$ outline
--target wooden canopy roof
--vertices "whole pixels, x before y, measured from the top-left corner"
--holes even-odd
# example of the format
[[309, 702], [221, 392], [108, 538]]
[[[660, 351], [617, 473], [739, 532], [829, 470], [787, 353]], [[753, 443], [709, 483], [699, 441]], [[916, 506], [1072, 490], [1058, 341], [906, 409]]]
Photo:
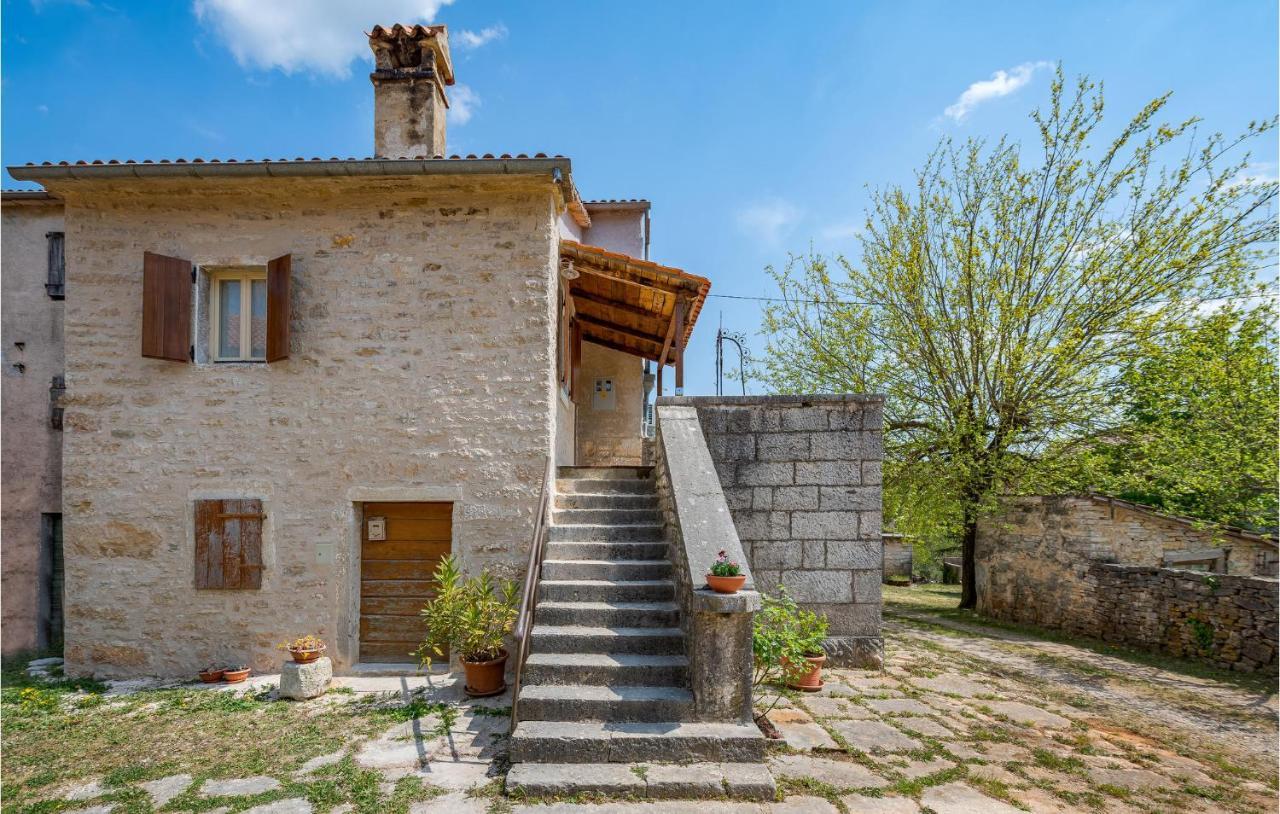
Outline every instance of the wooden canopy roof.
[[[686, 345], [710, 287], [709, 280], [677, 269], [562, 238], [560, 244], [561, 272], [571, 278], [568, 284], [583, 339], [662, 364], [675, 364], [679, 354], [677, 348]], [[678, 305], [683, 307], [683, 314], [678, 313]]]

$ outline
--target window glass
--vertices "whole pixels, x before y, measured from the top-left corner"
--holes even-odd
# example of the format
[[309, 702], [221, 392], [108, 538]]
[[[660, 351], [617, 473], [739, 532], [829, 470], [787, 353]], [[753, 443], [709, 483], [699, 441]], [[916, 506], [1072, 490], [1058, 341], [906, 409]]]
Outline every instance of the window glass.
[[256, 359], [265, 358], [266, 350], [266, 338], [267, 289], [265, 279], [251, 280], [251, 356]]
[[238, 278], [219, 281], [219, 356], [223, 358], [235, 358], [240, 356], [241, 336], [241, 282]]

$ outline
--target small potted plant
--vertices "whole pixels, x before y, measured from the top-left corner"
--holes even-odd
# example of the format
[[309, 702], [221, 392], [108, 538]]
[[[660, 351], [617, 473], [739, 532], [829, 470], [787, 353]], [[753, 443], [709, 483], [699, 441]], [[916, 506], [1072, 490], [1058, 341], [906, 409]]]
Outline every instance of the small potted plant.
[[239, 683], [245, 681], [250, 673], [250, 667], [246, 665], [238, 665], [225, 668], [222, 677], [226, 683]]
[[706, 584], [715, 592], [725, 594], [734, 594], [743, 587], [746, 577], [741, 571], [739, 563], [729, 560], [725, 550], [720, 550], [715, 561], [706, 577]]
[[323, 656], [327, 649], [326, 645], [323, 640], [313, 635], [308, 634], [297, 638], [291, 641], [280, 644], [277, 649], [287, 650], [295, 662], [304, 664], [312, 662]]
[[210, 665], [199, 672], [199, 677], [203, 683], [213, 683], [221, 681], [225, 672], [223, 668]]
[[788, 688], [815, 693], [823, 687], [821, 672], [827, 658], [822, 646], [828, 631], [829, 623], [826, 617], [804, 609], [797, 608], [795, 618], [796, 644], [803, 658], [789, 662], [787, 666]]
[[519, 610], [519, 586], [510, 579], [495, 587], [493, 578], [486, 572], [469, 579], [463, 579], [455, 558], [450, 555], [441, 560], [434, 576], [437, 587], [436, 595], [420, 612], [427, 625], [427, 636], [416, 652], [421, 662], [429, 670], [434, 656], [444, 656], [447, 648], [458, 655], [465, 672], [464, 690], [473, 697], [496, 695], [506, 690], [505, 669], [508, 653], [503, 647], [504, 640], [514, 627]]

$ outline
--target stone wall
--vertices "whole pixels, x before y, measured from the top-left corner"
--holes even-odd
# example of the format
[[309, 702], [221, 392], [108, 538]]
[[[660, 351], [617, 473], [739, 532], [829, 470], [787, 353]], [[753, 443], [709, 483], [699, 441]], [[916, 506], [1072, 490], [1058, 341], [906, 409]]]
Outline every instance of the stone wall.
[[828, 651], [834, 663], [861, 666], [878, 666], [882, 658], [881, 610], [882, 520], [881, 483], [883, 400], [880, 396], [820, 396], [712, 397], [662, 398], [658, 403], [696, 406], [703, 431], [759, 591], [768, 593], [781, 583], [800, 604], [827, 615], [831, 625]]
[[49, 647], [50, 580], [51, 558], [41, 549], [43, 515], [61, 513], [61, 454], [62, 432], [50, 426], [50, 389], [52, 377], [63, 375], [63, 301], [52, 300], [46, 292], [48, 232], [63, 231], [63, 209], [59, 200], [5, 200], [0, 254], [3, 258], [0, 329], [0, 365], [3, 425], [0, 429], [3, 486], [0, 554], [3, 631], [0, 641], [4, 653]]
[[897, 581], [910, 580], [913, 572], [913, 546], [911, 541], [900, 534], [891, 534], [885, 533], [883, 537], [882, 575], [886, 582], [892, 578]]
[[[359, 504], [379, 500], [452, 500], [452, 547], [467, 571], [517, 575], [524, 567], [533, 513], [554, 429], [555, 192], [550, 177], [426, 176], [420, 178], [272, 179], [65, 183], [68, 258], [65, 525], [67, 552], [67, 672], [78, 675], [189, 675], [210, 661], [243, 660], [262, 671], [279, 665], [276, 642], [313, 632], [327, 639], [338, 670], [359, 660]], [[186, 258], [202, 265], [258, 264], [285, 253], [293, 254], [290, 357], [277, 363], [185, 364], [142, 358], [139, 351], [143, 251]], [[204, 497], [257, 497], [265, 501], [264, 572], [260, 591], [194, 590], [192, 500]]]
[[976, 550], [976, 576], [979, 612], [989, 616], [1157, 650], [1246, 671], [1275, 663], [1277, 582], [1273, 579], [1162, 568], [1166, 552], [1209, 548], [1209, 533], [1149, 512], [1090, 496], [1017, 497], [1007, 500], [1003, 512], [980, 521]]

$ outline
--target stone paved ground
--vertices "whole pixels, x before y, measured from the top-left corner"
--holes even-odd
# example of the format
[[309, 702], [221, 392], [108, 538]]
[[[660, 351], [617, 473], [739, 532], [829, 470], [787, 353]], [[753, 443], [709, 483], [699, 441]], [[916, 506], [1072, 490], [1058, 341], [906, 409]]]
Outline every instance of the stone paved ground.
[[[1061, 642], [1046, 642], [1001, 630], [920, 614], [890, 606], [886, 630], [886, 666], [883, 672], [828, 670], [826, 687], [818, 694], [783, 696], [767, 715], [782, 737], [768, 759], [784, 797], [776, 803], [583, 801], [571, 800], [524, 804], [500, 796], [510, 698], [468, 702], [452, 679], [339, 679], [346, 689], [305, 704], [266, 701], [245, 709], [249, 718], [288, 714], [328, 721], [341, 710], [359, 710], [340, 738], [295, 755], [286, 766], [248, 759], [239, 772], [206, 772], [200, 761], [82, 773], [10, 799], [12, 771], [6, 762], [4, 811], [139, 814], [153, 811], [282, 814], [363, 812], [577, 814], [805, 814], [946, 814], [1032, 812], [1276, 812], [1275, 696], [1250, 692], [1239, 685], [1105, 656]], [[173, 701], [141, 685], [110, 687], [101, 706], [126, 705], [128, 716], [161, 715]], [[260, 677], [245, 697], [269, 698], [272, 677]], [[20, 714], [6, 721], [6, 748], [13, 727], [27, 722]], [[157, 747], [163, 735], [147, 730], [154, 742], [137, 748]], [[188, 688], [187, 698], [207, 697], [207, 691]]]

